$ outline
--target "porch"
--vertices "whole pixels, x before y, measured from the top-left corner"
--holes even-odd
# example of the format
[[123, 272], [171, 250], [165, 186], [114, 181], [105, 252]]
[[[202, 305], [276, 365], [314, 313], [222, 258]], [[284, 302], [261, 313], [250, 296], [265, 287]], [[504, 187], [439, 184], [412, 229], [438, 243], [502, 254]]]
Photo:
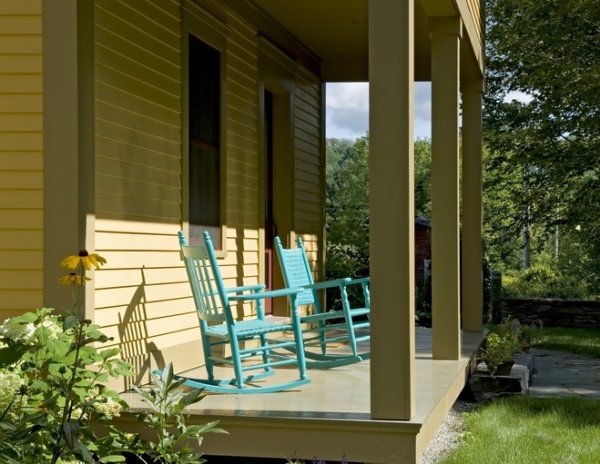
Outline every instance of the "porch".
[[[210, 434], [206, 436], [202, 445], [202, 453], [213, 455], [280, 458], [296, 456], [309, 462], [314, 457], [338, 463], [344, 454], [350, 462], [381, 463], [416, 463], [433, 435], [465, 385], [477, 350], [484, 337], [484, 332], [461, 332], [461, 353], [459, 361], [432, 359], [432, 330], [416, 327], [415, 332], [416, 413], [411, 420], [370, 420], [370, 361], [330, 370], [310, 370], [309, 375], [312, 382], [298, 390], [269, 394], [245, 395], [229, 395], [209, 394], [199, 403], [191, 407], [189, 423], [203, 423], [219, 419], [221, 427], [228, 431], [230, 435]], [[126, 393], [122, 395], [134, 411], [145, 408], [134, 393]], [[130, 414], [119, 417], [119, 425], [129, 429], [141, 428]], [[198, 375], [204, 376], [203, 370], [199, 370]], [[290, 376], [297, 374], [290, 370]]]

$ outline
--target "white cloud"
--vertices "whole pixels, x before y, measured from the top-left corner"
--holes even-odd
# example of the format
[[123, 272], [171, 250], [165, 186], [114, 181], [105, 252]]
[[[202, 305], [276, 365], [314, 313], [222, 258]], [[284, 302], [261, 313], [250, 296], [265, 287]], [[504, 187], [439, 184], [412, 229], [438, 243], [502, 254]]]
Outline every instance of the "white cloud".
[[[369, 100], [367, 83], [329, 83], [326, 90], [326, 133], [328, 138], [339, 138], [355, 139], [365, 135], [368, 130], [369, 118]], [[415, 83], [415, 100], [414, 104], [415, 114], [415, 138], [431, 138], [431, 87], [429, 82], [424, 83]]]
[[506, 102], [510, 102], [514, 100], [516, 100], [524, 103], [528, 103], [532, 101], [534, 98], [530, 95], [526, 93], [519, 91], [511, 91], [506, 94], [504, 98], [505, 103]]

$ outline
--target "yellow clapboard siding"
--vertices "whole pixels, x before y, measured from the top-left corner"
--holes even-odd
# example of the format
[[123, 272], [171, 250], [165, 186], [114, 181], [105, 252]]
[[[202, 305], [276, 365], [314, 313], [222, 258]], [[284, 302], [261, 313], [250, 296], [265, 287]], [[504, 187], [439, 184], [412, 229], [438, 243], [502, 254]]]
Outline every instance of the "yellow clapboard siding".
[[34, 289], [16, 290], [10, 290], [0, 289], [0, 300], [3, 309], [12, 310], [20, 310], [31, 311], [36, 309], [42, 307], [42, 291]]
[[0, 262], [4, 265], [1, 267], [5, 270], [38, 270], [43, 268], [43, 254], [41, 250], [13, 250], [0, 248]]
[[168, 298], [170, 300], [181, 298], [185, 298], [190, 296], [190, 288], [187, 282], [173, 283], [161, 285], [141, 285], [130, 287], [125, 287], [101, 289], [96, 290], [95, 296], [96, 298], [96, 305], [99, 307], [117, 307], [126, 304], [138, 304], [153, 301], [164, 300]]
[[24, 34], [26, 35], [39, 33], [42, 28], [42, 20], [41, 15], [27, 15], [27, 16], [19, 14], [9, 15], [4, 15], [0, 11], [0, 30], [4, 34]]
[[158, 222], [136, 221], [126, 221], [101, 218], [96, 218], [96, 232], [124, 232], [137, 233], [160, 234], [173, 234], [174, 237], [180, 229], [179, 225], [166, 224]]
[[319, 138], [320, 136], [320, 128], [312, 123], [305, 121], [300, 118], [296, 118], [296, 129], [305, 133], [312, 137]]
[[312, 107], [308, 108], [301, 106], [296, 107], [296, 118], [303, 122], [313, 126], [318, 127], [319, 125], [319, 113], [317, 113], [316, 108]]
[[42, 8], [42, 0], [3, 0], [0, 4], [0, 15], [36, 15], [41, 14]]
[[[123, 40], [135, 46], [133, 56], [138, 54], [147, 56], [151, 54], [161, 57], [170, 62], [178, 61], [178, 49], [180, 41], [176, 32], [178, 28], [170, 31], [160, 24], [149, 20], [140, 11], [129, 8], [122, 2], [110, 2], [106, 4], [107, 8], [102, 8], [99, 4], [95, 11], [95, 18], [97, 26], [96, 30], [99, 42], [105, 42], [103, 31], [110, 32], [115, 38], [119, 37]], [[120, 43], [113, 48], [120, 50], [127, 49], [127, 44]]]
[[18, 35], [0, 35], [0, 54], [13, 54], [17, 55], [24, 54], [41, 54], [42, 50], [42, 38], [38, 35], [26, 35], [20, 34]]
[[43, 195], [41, 191], [35, 190], [6, 190], [0, 189], [0, 209], [24, 208], [41, 209], [43, 206]]
[[120, 216], [125, 220], [140, 220], [144, 218], [150, 221], [161, 220], [175, 222], [179, 222], [181, 214], [179, 203], [161, 201], [130, 197], [121, 197], [117, 195], [98, 193], [96, 197], [97, 205], [97, 213], [100, 217], [105, 214], [111, 214]]
[[98, 156], [97, 159], [96, 169], [98, 174], [107, 176], [152, 184], [160, 185], [176, 189], [180, 188], [180, 176], [179, 169], [174, 172], [155, 167], [147, 163], [143, 164], [132, 163]]
[[97, 80], [96, 85], [96, 94], [97, 100], [102, 101], [115, 106], [122, 106], [126, 101], [126, 109], [131, 112], [145, 115], [147, 117], [162, 121], [170, 125], [180, 125], [180, 112], [181, 108], [175, 104], [171, 105], [174, 108], [168, 108], [160, 105], [151, 100], [147, 100], [131, 94], [121, 89], [109, 86]]
[[41, 132], [43, 129], [43, 117], [41, 113], [27, 114], [1, 113], [0, 116], [0, 133], [5, 132], [11, 132], [15, 133], [24, 132]]
[[11, 171], [8, 170], [4, 171], [0, 171], [0, 189], [13, 189], [17, 190], [42, 188], [43, 184], [43, 176], [42, 172], [36, 171]]
[[0, 269], [0, 288], [14, 290], [39, 290], [43, 285], [43, 276], [41, 270], [4, 270]]
[[[42, 113], [42, 95], [33, 93], [34, 94], [0, 94], [0, 113]], [[5, 145], [0, 138], [0, 147]], [[2, 64], [0, 59], [0, 66]]]
[[[171, 1], [157, 0], [135, 0], [137, 1], [133, 4], [138, 12], [150, 20], [164, 28], [166, 32], [169, 32], [179, 37], [180, 33], [181, 13], [181, 8], [178, 1], [170, 0]], [[104, 0], [110, 3], [111, 0]]]
[[41, 151], [43, 146], [43, 135], [39, 132], [0, 132], [0, 151], [10, 151], [12, 152], [21, 150], [26, 151]]
[[[103, 289], [121, 287], [129, 287], [144, 284], [150, 285], [157, 284], [176, 283], [187, 282], [187, 276], [182, 262], [180, 268], [154, 268], [132, 269], [112, 269], [112, 262], [108, 262], [104, 268], [103, 272], [97, 273], [95, 279], [95, 287], [98, 289]], [[102, 248], [97, 248], [100, 254], [104, 256]]]
[[[128, 73], [113, 69], [101, 63], [97, 65], [96, 70], [97, 81], [105, 84], [109, 90], [118, 89], [122, 91], [126, 99], [119, 102], [114, 102], [119, 106], [121, 105], [126, 106], [129, 99], [135, 97], [152, 102], [156, 105], [171, 111], [181, 111], [178, 91], [176, 81], [168, 80], [169, 84], [167, 89], [161, 88], [160, 84], [166, 82], [156, 81], [156, 75], [152, 76], [153, 73], [147, 72], [136, 77]], [[98, 91], [98, 95], [99, 99], [103, 99], [104, 88]], [[146, 81], [147, 77], [155, 77], [154, 81]]]
[[126, 324], [143, 324], [145, 327], [136, 327], [135, 330], [131, 330], [130, 333], [136, 333], [142, 336], [142, 332], [147, 331], [145, 325], [148, 320], [158, 319], [166, 317], [176, 317], [182, 315], [189, 317], [191, 315], [195, 324], [197, 324], [197, 317], [192, 299], [191, 297], [184, 300], [175, 300], [167, 302], [154, 302], [144, 303], [142, 307], [122, 307], [101, 309], [97, 309], [95, 313], [95, 323], [104, 326], [109, 326], [117, 324], [122, 324], [125, 330], [128, 330]]
[[[169, 330], [169, 325], [166, 320], [163, 324], [163, 329], [157, 334], [147, 330], [141, 333], [133, 335], [135, 340], [135, 335], [139, 336], [138, 340], [143, 340], [146, 347], [151, 346], [155, 350], [159, 351], [174, 346], [198, 340], [200, 337], [196, 322], [195, 326], [189, 327], [185, 327], [181, 330], [177, 331]], [[125, 335], [125, 341], [131, 341], [133, 337], [118, 326], [113, 325], [103, 327], [103, 333], [109, 337], [114, 338], [115, 342], [121, 342], [121, 335]], [[114, 344], [118, 346], [119, 343]]]
[[0, 229], [16, 229], [20, 228], [27, 229], [38, 229], [43, 227], [43, 213], [41, 208], [37, 209], [26, 210], [4, 209], [0, 205]]
[[181, 165], [180, 156], [175, 156], [145, 148], [139, 147], [102, 137], [96, 137], [96, 150], [97, 156], [102, 158], [131, 163], [137, 165], [150, 165], [154, 167], [165, 171], [178, 172], [181, 170]]
[[312, 157], [307, 159], [301, 159], [297, 160], [296, 165], [297, 169], [302, 172], [309, 173], [313, 176], [317, 178], [321, 177], [321, 162], [325, 162], [320, 159], [321, 158]]
[[150, 250], [143, 253], [122, 251], [107, 251], [103, 253], [103, 256], [110, 264], [111, 269], [128, 269], [157, 268], [176, 268], [182, 266], [179, 249], [175, 250], [163, 251]]
[[[2, 93], [42, 93], [42, 76], [38, 74], [0, 74], [0, 88]], [[0, 127], [5, 128], [4, 124], [1, 124], [2, 120], [0, 120]]]
[[[0, 228], [0, 248], [14, 250], [41, 250], [43, 247], [43, 235], [42, 230], [26, 230], [20, 227], [14, 229]], [[2, 227], [6, 227], [9, 224], [3, 224]]]
[[[4, 74], [17, 73], [17, 74], [30, 73], [42, 73], [42, 55], [9, 55], [5, 54], [0, 56], [0, 68]], [[0, 108], [2, 108], [1, 104]]]
[[251, 101], [258, 99], [257, 89], [253, 86], [249, 84], [247, 87], [242, 85], [238, 82], [234, 80], [228, 80], [228, 91], [230, 95], [250, 100]]
[[163, 200], [175, 202], [180, 202], [180, 190], [174, 187], [163, 186], [152, 183], [127, 179], [120, 177], [96, 175], [96, 191], [108, 194], [137, 197], [153, 200]]
[[36, 151], [32, 152], [0, 152], [0, 170], [26, 171], [27, 170], [41, 170], [43, 166], [43, 153]]
[[116, 6], [112, 0], [100, 0], [95, 3], [99, 9], [107, 15], [106, 19], [111, 22], [110, 15], [114, 15], [126, 23], [136, 24], [136, 26], [144, 31], [152, 30], [156, 34], [160, 33], [162, 40], [169, 43], [174, 47], [178, 46], [179, 40], [180, 20], [176, 15], [180, 13], [172, 7], [177, 5], [173, 2], [163, 2], [159, 5], [154, 2], [139, 0], [129, 3], [125, 2], [121, 2]]
[[175, 250], [179, 249], [176, 235], [149, 234], [149, 233], [142, 234], [107, 232], [96, 232], [96, 249], [124, 250], [166, 250], [170, 249]]
[[181, 124], [171, 125], [161, 120], [152, 119], [142, 114], [133, 112], [121, 106], [113, 105], [99, 100], [96, 105], [96, 117], [101, 120], [109, 120], [115, 124], [124, 126], [128, 124], [132, 125], [138, 131], [150, 133], [157, 137], [172, 140], [180, 140]]
[[97, 120], [96, 125], [98, 136], [103, 136], [118, 141], [143, 148], [150, 149], [158, 152], [165, 153], [172, 156], [177, 156], [180, 152], [180, 145], [179, 140], [170, 140], [137, 130], [131, 127], [118, 125], [111, 122], [101, 120]]
[[251, 115], [254, 117], [256, 117], [258, 109], [257, 101], [253, 99], [248, 99], [238, 95], [228, 95], [228, 108], [231, 110], [235, 110], [243, 114]]

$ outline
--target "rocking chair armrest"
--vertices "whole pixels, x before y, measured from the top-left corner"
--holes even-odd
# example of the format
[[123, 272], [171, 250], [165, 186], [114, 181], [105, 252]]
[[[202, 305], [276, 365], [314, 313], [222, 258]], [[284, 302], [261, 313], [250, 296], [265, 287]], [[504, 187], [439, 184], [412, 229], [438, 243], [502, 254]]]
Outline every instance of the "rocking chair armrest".
[[344, 278], [340, 279], [333, 280], [320, 282], [309, 285], [304, 286], [304, 288], [313, 289], [318, 290], [327, 288], [343, 286], [347, 285], [351, 282], [351, 278]]
[[301, 288], [283, 288], [285, 289], [272, 290], [268, 291], [249, 294], [239, 295], [234, 295], [229, 297], [230, 300], [239, 301], [249, 301], [286, 296], [292, 295], [296, 295], [302, 292], [304, 290]]
[[[266, 288], [266, 285], [262, 284], [252, 284], [254, 285], [249, 285], [229, 288], [225, 289], [227, 294], [234, 293], [242, 293], [250, 291], [253, 292], [258, 292]], [[233, 299], [233, 296], [228, 297]]]

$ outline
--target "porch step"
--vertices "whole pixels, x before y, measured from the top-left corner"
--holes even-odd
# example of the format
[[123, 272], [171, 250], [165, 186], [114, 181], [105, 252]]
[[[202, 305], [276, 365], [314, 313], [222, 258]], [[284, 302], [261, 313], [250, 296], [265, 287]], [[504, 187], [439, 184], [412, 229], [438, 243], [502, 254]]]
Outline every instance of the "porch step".
[[484, 363], [478, 364], [475, 370], [470, 376], [468, 384], [469, 394], [477, 401], [483, 401], [492, 399], [498, 396], [521, 394], [526, 394], [528, 393], [534, 368], [534, 358], [532, 354], [528, 353], [521, 353], [523, 354], [514, 355], [515, 363], [512, 368], [510, 375], [504, 376], [492, 376], [488, 373], [487, 368]]

